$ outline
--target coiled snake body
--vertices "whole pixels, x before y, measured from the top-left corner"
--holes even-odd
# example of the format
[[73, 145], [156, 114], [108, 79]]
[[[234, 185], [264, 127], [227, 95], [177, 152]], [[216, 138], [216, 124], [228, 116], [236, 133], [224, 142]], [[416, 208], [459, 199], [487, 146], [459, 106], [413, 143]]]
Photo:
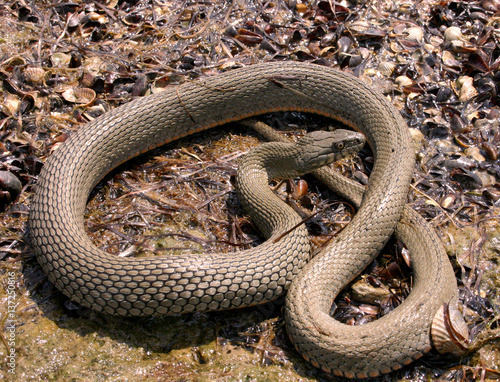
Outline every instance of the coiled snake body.
[[[31, 203], [30, 224], [32, 243], [41, 266], [58, 289], [75, 301], [93, 309], [117, 315], [147, 315], [236, 308], [271, 300], [282, 294], [295, 276], [287, 301], [287, 328], [295, 346], [312, 364], [333, 373], [350, 377], [373, 376], [396, 369], [418, 357], [430, 348], [429, 327], [437, 313], [445, 306], [444, 316], [455, 315], [457, 290], [454, 274], [437, 237], [418, 216], [404, 207], [414, 164], [414, 151], [405, 125], [398, 113], [383, 97], [355, 78], [328, 68], [307, 64], [289, 62], [254, 65], [217, 76], [183, 84], [117, 108], [90, 123], [68, 139], [46, 162], [39, 177], [36, 193]], [[364, 133], [374, 153], [375, 164], [359, 210], [354, 219], [334, 242], [300, 271], [308, 259], [309, 242], [295, 236], [301, 227], [276, 242], [272, 238], [286, 230], [283, 225], [264, 230], [272, 239], [246, 253], [244, 257], [216, 254], [188, 257], [119, 258], [101, 251], [92, 244], [84, 231], [83, 214], [88, 194], [100, 179], [119, 164], [154, 147], [212, 127], [258, 114], [287, 110], [311, 112], [339, 120]], [[390, 237], [396, 227], [409, 248], [417, 250], [417, 254], [412, 253], [416, 276], [414, 291], [402, 306], [376, 322], [358, 327], [347, 327], [334, 320], [328, 315], [334, 296], [369, 263]], [[284, 210], [274, 212], [292, 227], [299, 222]], [[403, 209], [407, 217], [398, 225]], [[361, 200], [362, 189], [357, 189], [357, 199]]]

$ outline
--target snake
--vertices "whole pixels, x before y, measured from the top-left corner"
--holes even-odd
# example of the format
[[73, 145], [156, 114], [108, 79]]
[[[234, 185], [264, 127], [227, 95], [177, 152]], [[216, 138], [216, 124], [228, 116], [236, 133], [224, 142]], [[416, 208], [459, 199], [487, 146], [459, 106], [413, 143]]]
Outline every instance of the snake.
[[[83, 306], [112, 315], [138, 316], [222, 310], [254, 305], [275, 299], [288, 290], [285, 310], [287, 331], [297, 350], [313, 365], [335, 375], [360, 378], [372, 377], [398, 369], [421, 356], [434, 345], [440, 351], [456, 352], [456, 339], [466, 341], [467, 329], [458, 309], [458, 291], [453, 269], [438, 237], [422, 218], [405, 206], [415, 162], [415, 153], [407, 127], [400, 114], [385, 97], [354, 76], [325, 66], [298, 62], [271, 62], [252, 65], [168, 87], [164, 91], [137, 99], [114, 109], [93, 120], [73, 134], [47, 159], [38, 177], [35, 193], [30, 204], [29, 222], [31, 242], [38, 261], [51, 282], [66, 296]], [[273, 215], [269, 218], [280, 224], [265, 226], [262, 232], [270, 237], [261, 245], [242, 253], [123, 258], [104, 252], [92, 243], [84, 229], [84, 211], [89, 194], [98, 182], [113, 169], [130, 159], [159, 146], [217, 126], [262, 114], [281, 111], [294, 111], [312, 113], [332, 118], [363, 134], [372, 149], [375, 161], [366, 189], [358, 187], [346, 193], [360, 204], [358, 212], [342, 232], [310, 261], [310, 244], [304, 237], [304, 224], [288, 208], [272, 205]], [[335, 295], [373, 260], [394, 232], [410, 248], [415, 276], [414, 290], [400, 307], [374, 322], [359, 326], [347, 326], [336, 321], [329, 315]], [[250, 166], [245, 175], [265, 182], [266, 171]], [[270, 193], [262, 191], [263, 198], [257, 209], [266, 204]], [[320, 178], [330, 178], [329, 173], [318, 169]], [[433, 337], [445, 339], [440, 346]]]

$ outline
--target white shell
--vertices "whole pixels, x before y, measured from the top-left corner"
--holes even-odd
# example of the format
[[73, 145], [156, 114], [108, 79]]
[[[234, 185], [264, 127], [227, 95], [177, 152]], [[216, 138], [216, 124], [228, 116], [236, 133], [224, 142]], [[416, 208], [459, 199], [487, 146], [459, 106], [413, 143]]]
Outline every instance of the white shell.
[[413, 82], [411, 79], [406, 76], [399, 76], [395, 79], [395, 83], [401, 88], [412, 84]]
[[68, 67], [71, 60], [71, 56], [67, 54], [61, 52], [57, 52], [52, 55], [51, 60], [53, 66], [59, 68]]
[[464, 37], [459, 27], [458, 27], [453, 26], [449, 27], [445, 30], [444, 35], [446, 41], [450, 41], [460, 40], [464, 38]]
[[411, 27], [406, 30], [407, 37], [406, 38], [411, 41], [417, 42], [421, 42], [423, 39], [424, 33], [422, 28], [415, 26], [413, 27]]
[[478, 94], [477, 91], [473, 85], [473, 77], [463, 76], [457, 80], [457, 84], [460, 86], [459, 101], [464, 102], [468, 101], [469, 100]]

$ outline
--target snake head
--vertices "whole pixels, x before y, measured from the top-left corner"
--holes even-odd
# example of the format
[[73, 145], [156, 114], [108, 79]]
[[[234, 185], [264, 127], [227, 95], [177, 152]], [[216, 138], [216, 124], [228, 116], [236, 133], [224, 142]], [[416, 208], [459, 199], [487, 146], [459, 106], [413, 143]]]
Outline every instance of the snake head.
[[301, 154], [297, 161], [297, 168], [299, 173], [305, 173], [348, 156], [353, 155], [359, 151], [364, 146], [366, 139], [364, 135], [360, 133], [343, 129], [339, 129], [334, 131], [315, 131], [307, 134], [296, 143], [301, 149]]

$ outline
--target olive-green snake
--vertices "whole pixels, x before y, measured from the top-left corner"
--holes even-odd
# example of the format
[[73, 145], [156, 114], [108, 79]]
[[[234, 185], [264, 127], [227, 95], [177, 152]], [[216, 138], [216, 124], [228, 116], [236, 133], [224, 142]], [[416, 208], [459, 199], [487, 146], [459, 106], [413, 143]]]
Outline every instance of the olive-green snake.
[[[36, 193], [31, 203], [30, 222], [32, 244], [40, 264], [56, 287], [73, 300], [90, 308], [116, 315], [148, 315], [237, 308], [271, 300], [283, 293], [291, 283], [286, 306], [288, 332], [297, 349], [314, 365], [334, 374], [362, 378], [388, 372], [408, 363], [430, 349], [430, 324], [439, 315], [447, 332], [463, 331], [464, 323], [457, 310], [457, 288], [453, 271], [438, 237], [417, 214], [404, 207], [414, 166], [414, 150], [406, 127], [398, 113], [385, 98], [357, 79], [329, 68], [310, 64], [287, 62], [255, 65], [171, 87], [163, 92], [139, 99], [117, 108], [94, 120], [74, 134], [46, 161], [38, 180]], [[97, 182], [116, 166], [137, 155], [165, 143], [229, 122], [264, 113], [288, 110], [310, 112], [334, 118], [362, 132], [373, 150], [375, 163], [361, 206], [352, 221], [333, 242], [304, 267], [308, 260], [309, 243], [301, 238], [305, 229], [302, 224], [279, 240], [273, 240], [287, 229], [282, 226], [262, 229], [272, 237], [260, 246], [241, 254], [210, 254], [182, 257], [121, 258], [105, 253], [93, 245], [85, 232], [83, 217], [88, 195]], [[365, 267], [382, 248], [397, 226], [396, 233], [411, 250], [415, 277], [414, 290], [399, 308], [373, 323], [351, 327], [339, 323], [328, 315], [335, 295]], [[289, 214], [285, 219], [293, 227], [301, 221]], [[360, 202], [363, 189], [358, 188], [351, 197]], [[286, 214], [287, 210], [276, 210], [275, 215]]]

